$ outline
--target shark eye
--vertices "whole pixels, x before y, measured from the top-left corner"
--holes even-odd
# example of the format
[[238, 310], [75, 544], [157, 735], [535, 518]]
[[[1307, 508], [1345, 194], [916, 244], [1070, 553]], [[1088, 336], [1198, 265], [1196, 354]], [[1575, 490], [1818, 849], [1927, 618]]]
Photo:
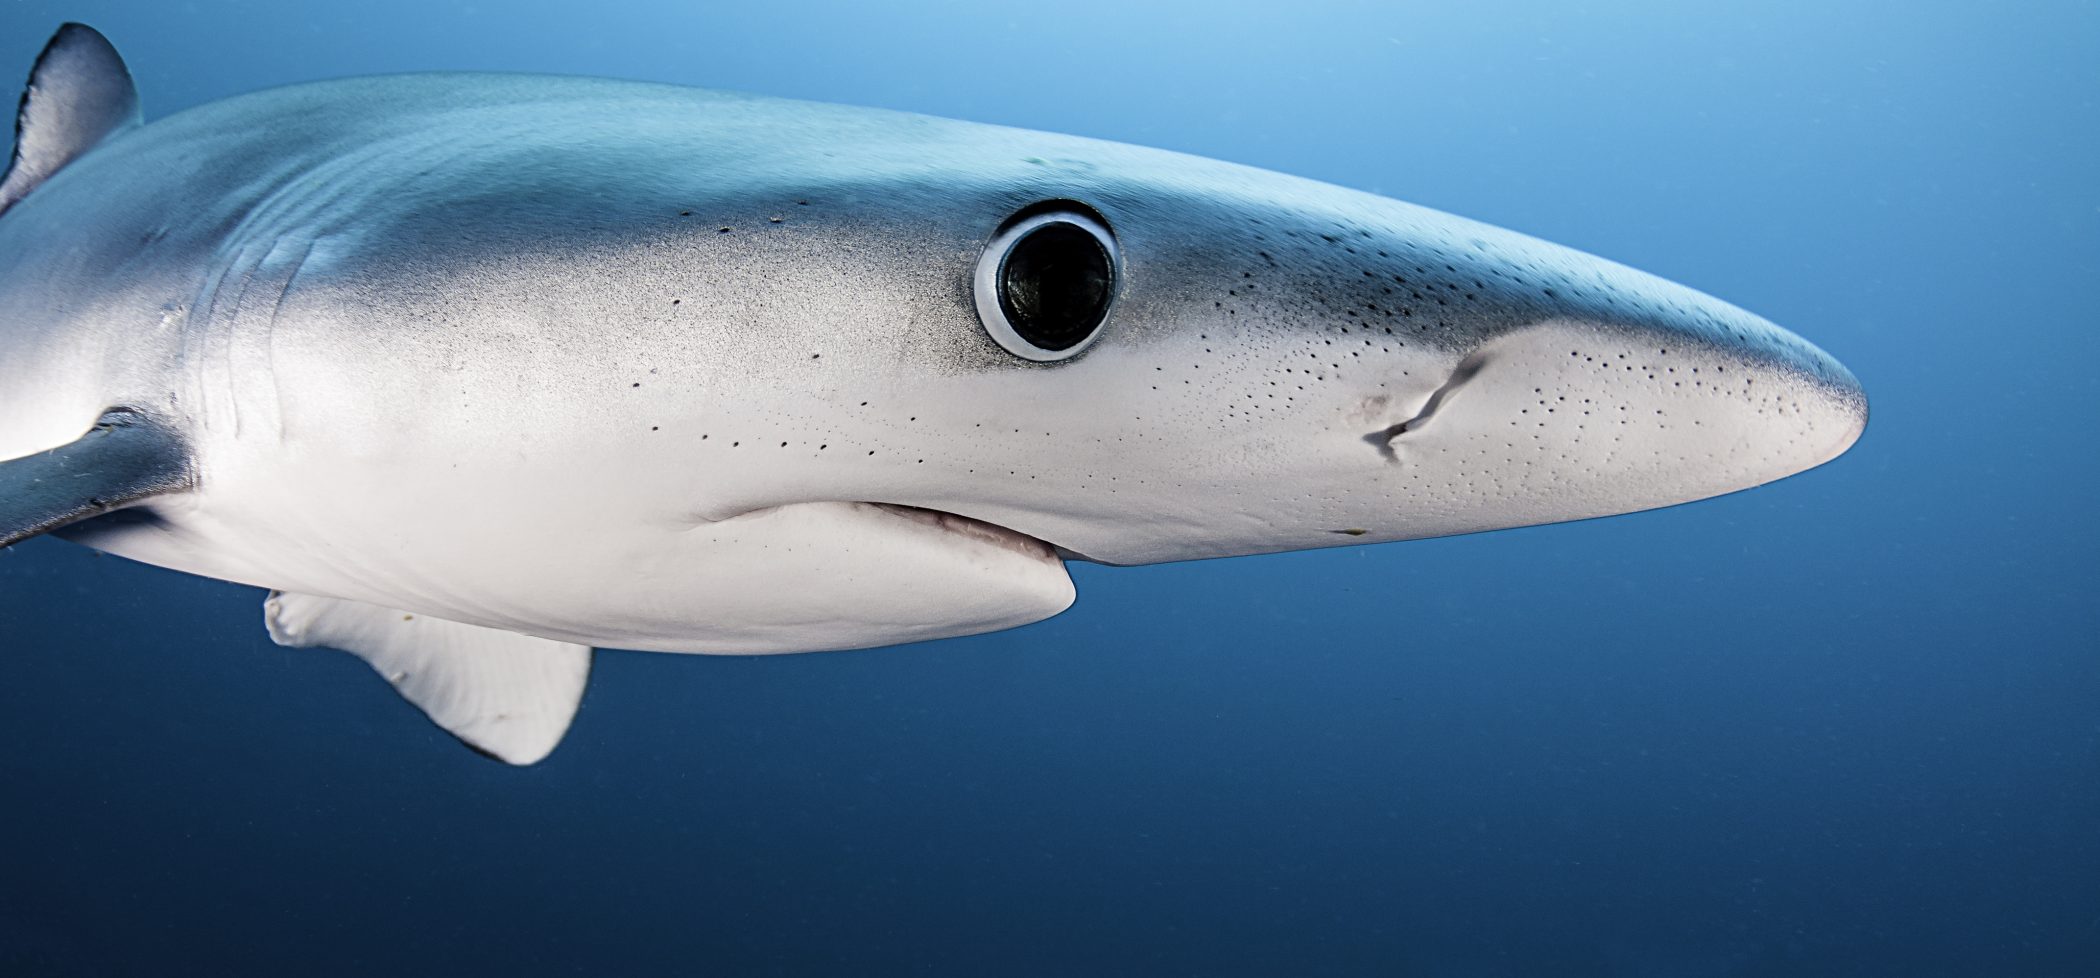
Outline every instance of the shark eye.
[[1023, 359], [1040, 362], [1063, 361], [1083, 351], [1098, 334], [1114, 298], [1118, 256], [1113, 236], [1099, 220], [1076, 211], [1054, 210], [1033, 214], [1011, 224], [992, 241], [978, 261], [974, 281], [976, 307], [986, 330], [1003, 348]]

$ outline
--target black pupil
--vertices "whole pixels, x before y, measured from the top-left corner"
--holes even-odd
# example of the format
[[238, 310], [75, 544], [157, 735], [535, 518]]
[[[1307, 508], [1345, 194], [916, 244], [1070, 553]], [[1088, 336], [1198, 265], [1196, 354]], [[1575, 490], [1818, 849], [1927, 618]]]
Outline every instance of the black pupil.
[[999, 280], [1001, 308], [1014, 331], [1027, 342], [1047, 351], [1064, 351], [1081, 343], [1099, 326], [1110, 302], [1114, 274], [1109, 254], [1092, 233], [1071, 223], [1049, 222], [1029, 232], [1013, 244], [1002, 263]]

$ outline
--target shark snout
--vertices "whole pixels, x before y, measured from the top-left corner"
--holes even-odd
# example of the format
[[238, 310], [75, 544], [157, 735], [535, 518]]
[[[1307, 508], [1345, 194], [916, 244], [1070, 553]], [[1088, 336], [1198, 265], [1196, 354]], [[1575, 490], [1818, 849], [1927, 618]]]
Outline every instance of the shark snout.
[[1796, 454], [1785, 460], [1775, 479], [1817, 466], [1844, 454], [1863, 434], [1869, 418], [1868, 398], [1858, 378], [1838, 360], [1813, 345], [1788, 334], [1794, 344], [1785, 359], [1768, 367], [1782, 389], [1798, 393], [1789, 410], [1772, 414], [1771, 424], [1792, 429], [1789, 443]]
[[1665, 365], [1654, 381], [1669, 380], [1671, 392], [1682, 392], [1689, 378], [1692, 389], [1726, 408], [1697, 426], [1698, 440], [1730, 445], [1735, 453], [1752, 457], [1736, 474], [1750, 481], [1729, 490], [1768, 482], [1829, 462], [1850, 448], [1863, 434], [1869, 414], [1867, 395], [1855, 374], [1829, 353], [1781, 326], [1717, 299], [1674, 285], [1657, 286], [1668, 297], [1664, 307], [1676, 313], [1659, 323], [1646, 324], [1661, 361], [1669, 343], [1682, 342], [1684, 351], [1708, 363], [1688, 378], [1683, 364]]
[[1775, 324], [1709, 297], [1683, 290], [1666, 305], [1674, 314], [1625, 321], [1555, 320], [1519, 332], [1474, 354], [1473, 376], [1464, 382], [1479, 400], [1501, 402], [1491, 411], [1514, 455], [1560, 475], [1576, 497], [1608, 492], [1619, 510], [1689, 501], [1757, 486], [1821, 465], [1844, 453], [1863, 433], [1868, 416], [1867, 397], [1856, 376], [1831, 355]]
[[1858, 378], [1840, 362], [1820, 349], [1796, 338], [1802, 348], [1783, 369], [1792, 369], [1793, 382], [1806, 390], [1804, 413], [1818, 419], [1818, 429], [1832, 440], [1821, 445], [1817, 456], [1809, 465], [1817, 465], [1836, 457], [1851, 447], [1864, 432], [1870, 413], [1867, 395]]
[[[1483, 250], [1484, 261], [1505, 261], [1499, 281], [1523, 280], [1513, 294], [1538, 303], [1535, 320], [1481, 346], [1475, 386], [1499, 370], [1519, 410], [1501, 421], [1537, 454], [1558, 454], [1629, 497], [1664, 496], [1676, 503], [1748, 488], [1823, 464], [1843, 453], [1863, 434], [1868, 415], [1867, 397], [1858, 378], [1832, 355], [1794, 333], [1756, 314], [1705, 293], [1614, 263], [1550, 245], [1507, 251]], [[1534, 374], [1529, 385], [1509, 370], [1517, 361]], [[1652, 485], [1646, 493], [1628, 482]]]
[[1549, 320], [1496, 337], [1458, 357], [1427, 393], [1402, 412], [1357, 429], [1363, 462], [1381, 470], [1380, 481], [1400, 491], [1401, 515], [1392, 529], [1401, 538], [1610, 515], [1687, 502], [1754, 487], [1822, 464], [1845, 452], [1864, 431], [1867, 402], [1856, 378], [1832, 357], [1767, 324], [1739, 335], [1567, 318]]

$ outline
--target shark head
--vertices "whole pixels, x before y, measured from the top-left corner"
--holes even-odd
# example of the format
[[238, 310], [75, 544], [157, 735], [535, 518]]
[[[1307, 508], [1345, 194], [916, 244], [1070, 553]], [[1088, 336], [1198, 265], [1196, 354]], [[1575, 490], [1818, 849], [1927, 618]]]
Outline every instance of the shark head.
[[742, 410], [695, 412], [711, 437], [770, 449], [763, 471], [720, 476], [710, 515], [816, 500], [858, 500], [941, 511], [1045, 542], [1071, 558], [1134, 564], [1412, 539], [1618, 514], [1696, 500], [1765, 483], [1834, 459], [1861, 435], [1868, 413], [1858, 381], [1829, 355], [1772, 323], [1699, 292], [1564, 247], [1382, 197], [1232, 164], [1059, 136], [968, 126], [925, 155], [969, 164], [836, 188], [798, 184], [783, 216], [713, 212], [697, 239], [745, 276], [776, 281], [764, 311], [741, 304], [726, 313], [777, 353], [770, 396], [741, 399]]

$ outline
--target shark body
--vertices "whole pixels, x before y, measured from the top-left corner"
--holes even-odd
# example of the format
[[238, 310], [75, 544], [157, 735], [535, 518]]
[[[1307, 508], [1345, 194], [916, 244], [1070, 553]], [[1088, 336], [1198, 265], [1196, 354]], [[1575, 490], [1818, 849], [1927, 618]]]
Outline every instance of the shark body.
[[0, 472], [0, 543], [46, 532], [149, 563], [272, 589], [265, 620], [280, 643], [340, 647], [364, 657], [439, 723], [485, 753], [526, 764], [551, 751], [575, 712], [594, 647], [754, 654], [866, 647], [1009, 628], [1057, 614], [1074, 600], [1064, 560], [1136, 564], [1421, 538], [1630, 512], [1745, 489], [1834, 459], [1864, 430], [1865, 396], [1845, 368], [1799, 337], [1721, 301], [1579, 252], [1382, 197], [1226, 163], [1107, 142], [873, 110], [587, 78], [422, 74], [325, 82], [236, 97], [142, 125], [124, 66], [99, 33], [68, 24], [45, 52], [25, 98], [16, 161], [0, 191]]

